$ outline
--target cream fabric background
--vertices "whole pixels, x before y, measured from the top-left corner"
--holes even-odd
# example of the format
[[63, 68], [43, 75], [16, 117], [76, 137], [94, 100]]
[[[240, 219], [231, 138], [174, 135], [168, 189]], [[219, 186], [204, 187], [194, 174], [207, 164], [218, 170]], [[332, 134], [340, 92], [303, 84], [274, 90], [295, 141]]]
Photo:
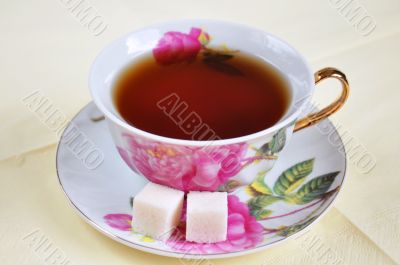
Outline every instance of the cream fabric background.
[[[38, 233], [46, 238], [68, 258], [70, 264], [180, 264], [179, 259], [160, 257], [131, 249], [103, 236], [81, 220], [69, 206], [58, 185], [55, 169], [55, 155], [57, 136], [50, 130], [21, 102], [21, 98], [39, 88], [69, 119], [90, 100], [86, 79], [91, 63], [100, 49], [117, 37], [146, 25], [170, 19], [187, 18], [209, 18], [233, 21], [255, 26], [278, 35], [298, 48], [309, 60], [314, 70], [327, 66], [336, 66], [347, 74], [351, 85], [351, 93], [348, 104], [331, 120], [376, 158], [376, 167], [364, 174], [355, 161], [349, 160], [348, 179], [335, 206], [311, 231], [296, 239], [270, 249], [243, 257], [209, 261], [210, 264], [253, 264], [257, 265], [278, 264], [400, 264], [400, 165], [399, 119], [400, 75], [399, 71], [400, 51], [400, 2], [396, 0], [353, 0], [351, 5], [362, 6], [377, 24], [375, 30], [365, 37], [334, 7], [340, 0], [269, 1], [183, 0], [114, 0], [84, 0], [87, 4], [95, 8], [109, 27], [101, 34], [95, 37], [77, 20], [65, 6], [66, 0], [9, 1], [1, 0], [0, 5], [0, 76], [1, 86], [0, 109], [0, 176], [0, 264], [50, 264], [43, 254], [32, 248], [24, 238], [31, 233]], [[336, 95], [335, 83], [327, 82], [317, 88], [316, 101], [324, 104]]]

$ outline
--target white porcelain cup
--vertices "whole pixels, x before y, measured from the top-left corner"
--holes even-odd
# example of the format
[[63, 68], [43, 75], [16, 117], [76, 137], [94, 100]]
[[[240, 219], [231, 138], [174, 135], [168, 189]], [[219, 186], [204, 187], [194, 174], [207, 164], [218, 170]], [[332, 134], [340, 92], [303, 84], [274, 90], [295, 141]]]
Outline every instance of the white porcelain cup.
[[[155, 25], [130, 33], [107, 46], [98, 56], [92, 66], [89, 78], [89, 85], [94, 102], [105, 115], [115, 144], [122, 158], [130, 168], [151, 181], [185, 191], [194, 190], [205, 190], [209, 191], [224, 190], [231, 191], [238, 187], [251, 183], [258, 174], [272, 168], [280, 153], [287, 144], [293, 132], [309, 126], [327, 117], [339, 109], [347, 99], [349, 86], [345, 75], [337, 69], [325, 68], [313, 74], [308, 64], [301, 54], [286, 42], [264, 31], [235, 23], [207, 20], [178, 20]], [[274, 126], [252, 134], [230, 139], [214, 140], [186, 140], [169, 138], [147, 132], [131, 126], [120, 116], [113, 102], [112, 93], [114, 82], [123, 68], [145, 53], [150, 53], [159, 64], [180, 63], [194, 58], [205, 49], [242, 51], [255, 55], [276, 67], [286, 78], [290, 86], [291, 94], [291, 102], [286, 113]], [[313, 95], [315, 84], [326, 78], [336, 78], [342, 83], [342, 93], [333, 103], [320, 111], [301, 118]]]

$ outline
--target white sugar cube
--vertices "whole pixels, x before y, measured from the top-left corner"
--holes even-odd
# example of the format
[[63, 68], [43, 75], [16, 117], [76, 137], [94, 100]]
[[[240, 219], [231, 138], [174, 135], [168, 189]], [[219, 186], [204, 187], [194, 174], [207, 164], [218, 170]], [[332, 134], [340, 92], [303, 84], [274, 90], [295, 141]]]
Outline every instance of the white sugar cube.
[[186, 235], [186, 240], [201, 243], [213, 243], [226, 240], [227, 232], [227, 220], [228, 216], [227, 197], [227, 192], [196, 192], [192, 191], [187, 196], [187, 212]]
[[174, 229], [178, 224], [180, 219], [184, 198], [184, 192], [150, 182], [134, 197], [133, 206], [133, 217], [132, 226], [134, 231], [142, 234], [147, 235], [159, 240], [167, 240], [171, 235]]

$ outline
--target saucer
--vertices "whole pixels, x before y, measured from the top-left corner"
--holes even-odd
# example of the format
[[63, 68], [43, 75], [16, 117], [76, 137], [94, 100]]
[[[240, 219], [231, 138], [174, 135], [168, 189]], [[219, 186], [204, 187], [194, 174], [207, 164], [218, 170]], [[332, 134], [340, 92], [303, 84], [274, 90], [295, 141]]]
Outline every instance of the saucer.
[[[339, 135], [330, 121], [326, 120], [317, 125], [295, 133], [289, 144], [282, 152], [279, 159], [270, 172], [263, 172], [254, 177], [254, 183], [230, 192], [229, 183], [220, 188], [228, 192], [228, 232], [226, 241], [212, 244], [202, 244], [185, 241], [185, 215], [183, 214], [180, 224], [170, 239], [165, 242], [159, 241], [131, 230], [132, 199], [148, 181], [143, 177], [135, 173], [123, 162], [112, 140], [106, 123], [94, 103], [90, 103], [75, 116], [61, 137], [57, 152], [57, 171], [60, 184], [71, 205], [89, 224], [110, 238], [136, 249], [160, 255], [196, 259], [229, 257], [247, 254], [265, 249], [290, 238], [297, 234], [305, 231], [321, 217], [332, 205], [343, 183], [346, 169], [346, 155]], [[336, 141], [333, 145], [331, 139], [339, 139], [340, 146]], [[97, 160], [95, 160], [93, 149], [97, 152]], [[71, 137], [72, 130], [78, 137]], [[81, 137], [81, 144], [76, 140]]]

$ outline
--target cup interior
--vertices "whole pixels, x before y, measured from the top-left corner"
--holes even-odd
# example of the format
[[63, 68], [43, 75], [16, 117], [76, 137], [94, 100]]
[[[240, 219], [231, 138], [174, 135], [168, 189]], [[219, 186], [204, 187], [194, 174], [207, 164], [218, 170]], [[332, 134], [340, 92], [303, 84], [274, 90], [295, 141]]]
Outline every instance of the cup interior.
[[[211, 36], [210, 46], [226, 45], [231, 49], [247, 52], [264, 60], [278, 69], [287, 80], [291, 94], [291, 100], [287, 111], [277, 124], [264, 131], [271, 131], [276, 130], [296, 120], [302, 109], [309, 101], [314, 89], [314, 82], [313, 75], [308, 64], [301, 54], [283, 40], [261, 30], [238, 24], [227, 22], [207, 20], [178, 20], [152, 26], [130, 33], [118, 39], [105, 48], [97, 57], [92, 66], [89, 78], [89, 84], [92, 96], [96, 104], [108, 119], [130, 130], [155, 137], [164, 138], [160, 136], [152, 135], [131, 126], [124, 121], [114, 106], [112, 93], [115, 81], [120, 71], [138, 57], [151, 51], [166, 32], [175, 31], [187, 33], [194, 27], [200, 28]], [[189, 140], [180, 140], [184, 142]]]

